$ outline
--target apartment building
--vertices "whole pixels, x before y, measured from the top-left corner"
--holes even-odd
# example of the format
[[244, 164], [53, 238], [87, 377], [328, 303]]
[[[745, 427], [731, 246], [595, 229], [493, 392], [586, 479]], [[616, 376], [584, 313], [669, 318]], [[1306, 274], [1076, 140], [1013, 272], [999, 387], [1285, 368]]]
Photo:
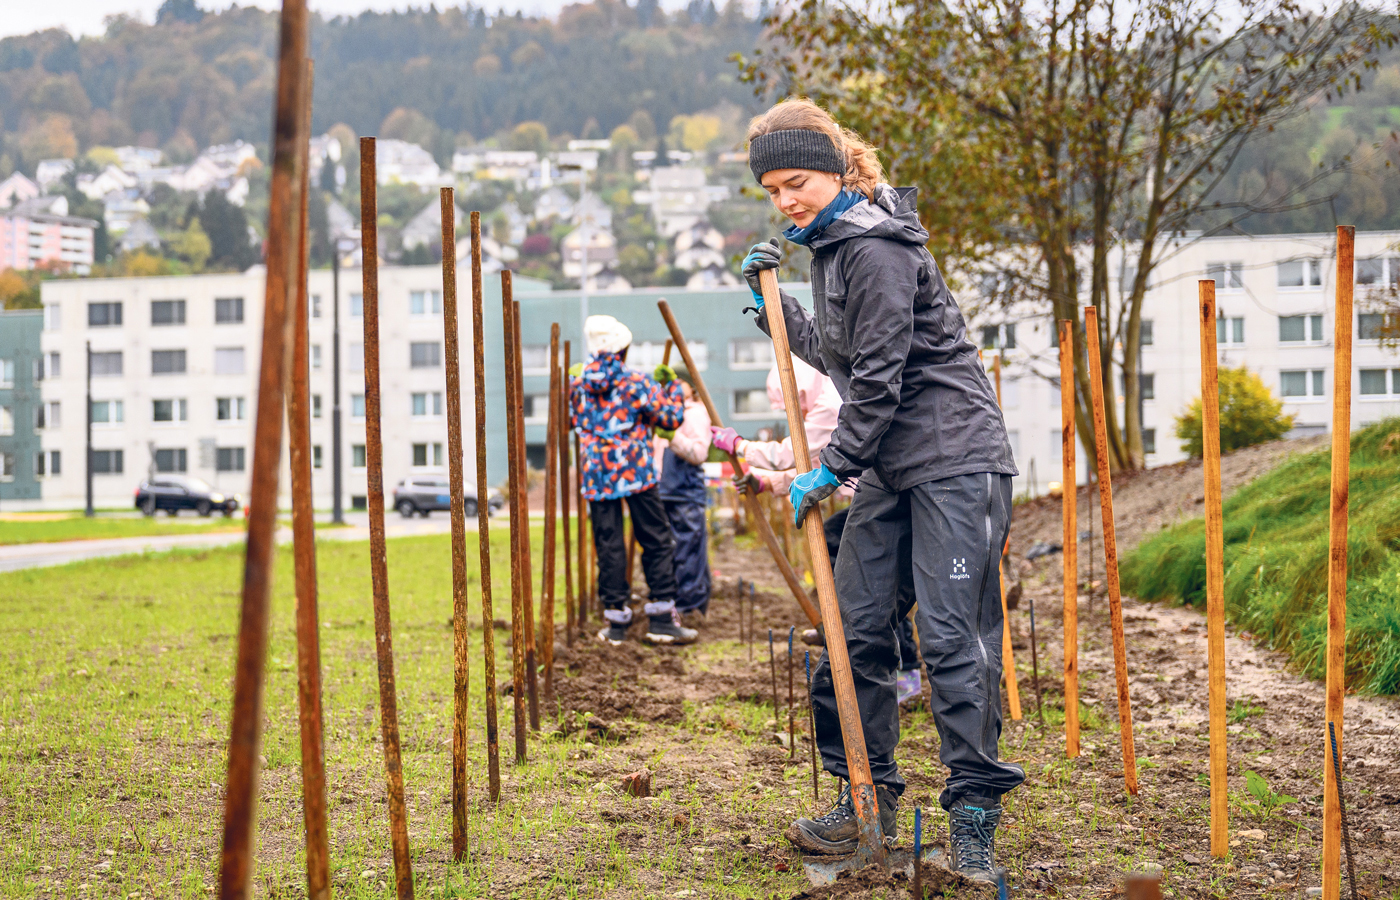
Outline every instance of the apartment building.
[[10, 509], [29, 504], [38, 499], [40, 492], [39, 480], [45, 473], [49, 459], [39, 449], [39, 434], [45, 423], [45, 410], [40, 399], [40, 390], [45, 374], [43, 363], [39, 355], [40, 312], [36, 310], [0, 310], [0, 508]]
[[[0, 212], [0, 268], [31, 269], [43, 264], [58, 264], [72, 272], [86, 275], [94, 261], [94, 234], [98, 223], [93, 220], [31, 209], [25, 203], [16, 208]], [[66, 211], [66, 200], [62, 208]]]
[[[1200, 393], [1199, 331], [1197, 312], [1199, 279], [1213, 278], [1217, 286], [1217, 334], [1219, 366], [1251, 368], [1284, 403], [1284, 412], [1295, 416], [1294, 437], [1329, 432], [1334, 378], [1335, 234], [1273, 236], [1185, 237], [1163, 247], [1162, 262], [1153, 272], [1143, 307], [1141, 372], [1144, 442], [1149, 466], [1173, 463], [1186, 458], [1174, 433], [1175, 419]], [[1053, 321], [1039, 309], [976, 316], [971, 329], [986, 354], [1003, 353], [1003, 406], [1021, 476], [1016, 483], [1016, 492], [1045, 491], [1050, 481], [1060, 481], [1060, 405], [1057, 338]], [[1352, 424], [1355, 429], [1400, 412], [1400, 356], [1381, 347], [1377, 335], [1382, 319], [1364, 300], [1370, 293], [1400, 286], [1400, 231], [1356, 234], [1356, 305], [1354, 323]], [[1136, 275], [1119, 258], [1111, 261], [1115, 304]], [[1081, 480], [1086, 476], [1083, 453], [1079, 454]], [[1117, 403], [1123, 405], [1120, 374]]]

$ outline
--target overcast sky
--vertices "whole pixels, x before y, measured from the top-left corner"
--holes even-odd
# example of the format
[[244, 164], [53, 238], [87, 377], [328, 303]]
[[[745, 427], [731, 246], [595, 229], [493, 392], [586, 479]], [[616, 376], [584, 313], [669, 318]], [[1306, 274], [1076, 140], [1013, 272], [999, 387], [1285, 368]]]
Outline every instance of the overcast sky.
[[[0, 0], [5, 9], [0, 18], [0, 37], [22, 34], [54, 27], [63, 27], [76, 36], [102, 34], [104, 29], [103, 21], [106, 16], [123, 13], [151, 22], [163, 0], [52, 0], [48, 2], [26, 2], [22, 0]], [[411, 5], [425, 7], [429, 0], [417, 0], [411, 4], [405, 0], [310, 0], [311, 9], [324, 15], [354, 14], [370, 9], [382, 11], [405, 8]], [[511, 12], [521, 10], [529, 14], [554, 14], [571, 0], [486, 0], [482, 5], [492, 10], [503, 8]], [[270, 9], [281, 7], [277, 0], [242, 0], [241, 5], [253, 5]], [[201, 0], [200, 7], [211, 9], [223, 9], [231, 5], [225, 0]], [[670, 9], [676, 2], [667, 2], [662, 5]], [[454, 5], [449, 1], [439, 6]]]

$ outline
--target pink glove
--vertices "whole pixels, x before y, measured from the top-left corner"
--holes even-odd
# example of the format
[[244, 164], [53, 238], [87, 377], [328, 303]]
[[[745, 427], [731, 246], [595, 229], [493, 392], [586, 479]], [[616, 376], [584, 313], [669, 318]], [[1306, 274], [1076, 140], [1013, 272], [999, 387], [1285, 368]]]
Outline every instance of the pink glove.
[[724, 452], [734, 454], [740, 437], [734, 429], [729, 427], [717, 427], [711, 426], [712, 444]]

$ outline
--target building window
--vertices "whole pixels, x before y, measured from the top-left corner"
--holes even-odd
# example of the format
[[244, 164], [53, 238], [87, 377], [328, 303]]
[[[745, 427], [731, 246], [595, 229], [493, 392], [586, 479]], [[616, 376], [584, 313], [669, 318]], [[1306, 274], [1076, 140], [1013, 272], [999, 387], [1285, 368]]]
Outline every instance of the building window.
[[[1363, 396], [1381, 396], [1389, 393], [1400, 394], [1400, 369], [1359, 369], [1359, 394]], [[1393, 390], [1388, 390], [1388, 382], [1393, 386]], [[1387, 377], [1388, 371], [1391, 377]]]
[[774, 364], [774, 354], [772, 341], [766, 338], [733, 339], [729, 343], [729, 369], [734, 370], [768, 370]]
[[322, 445], [313, 445], [312, 450], [312, 463], [314, 469], [321, 469], [323, 466], [323, 460]]
[[244, 301], [242, 297], [232, 297], [228, 298], [215, 298], [215, 324], [241, 324], [244, 320]]
[[524, 396], [523, 412], [525, 422], [529, 424], [541, 424], [548, 421], [548, 394], [528, 394]]
[[[439, 442], [429, 443], [412, 443], [412, 466], [418, 468], [424, 468], [430, 466], [439, 467], [443, 465], [443, 445]], [[432, 462], [429, 464], [430, 454]]]
[[1297, 288], [1302, 289], [1320, 287], [1322, 283], [1321, 261], [1314, 258], [1307, 258], [1281, 262], [1277, 264], [1277, 285], [1281, 288]]
[[522, 375], [549, 375], [549, 345], [543, 344], [525, 344], [520, 347]]
[[153, 422], [180, 422], [187, 421], [187, 401], [183, 399], [156, 399], [152, 401], [153, 407]]
[[351, 317], [363, 317], [363, 297], [361, 293], [349, 293], [349, 313]]
[[352, 418], [362, 419], [365, 418], [365, 394], [350, 394], [351, 404], [351, 414]]
[[1140, 322], [1139, 342], [1140, 346], [1152, 346], [1154, 343], [1154, 320], [1150, 319], [1142, 319]]
[[122, 302], [96, 302], [88, 304], [88, 327], [117, 327], [122, 325]]
[[769, 399], [766, 389], [762, 388], [738, 390], [733, 392], [733, 411], [735, 416], [754, 417], [771, 417], [775, 410]]
[[0, 436], [9, 436], [14, 434], [15, 430], [13, 412], [12, 406], [0, 406]]
[[115, 377], [123, 375], [123, 360], [121, 351], [112, 351], [110, 352], [94, 352], [90, 354], [90, 369], [92, 377]]
[[44, 427], [55, 429], [60, 428], [62, 423], [61, 414], [61, 403], [58, 401], [51, 401], [41, 405], [45, 412], [44, 418], [45, 422]]
[[1243, 317], [1226, 317], [1222, 316], [1217, 318], [1217, 344], [1222, 346], [1243, 345], [1245, 341], [1245, 321]]
[[1284, 343], [1318, 342], [1322, 341], [1322, 315], [1279, 316], [1279, 342]]
[[441, 344], [437, 342], [410, 342], [410, 368], [435, 368], [441, 366]]
[[362, 469], [366, 467], [366, 448], [364, 444], [352, 444], [351, 448], [352, 468]]
[[44, 305], [44, 329], [48, 331], [58, 331], [61, 327], [61, 319], [60, 304], [54, 303]]
[[214, 375], [241, 375], [245, 373], [245, 352], [243, 347], [235, 347], [233, 348], [216, 348], [214, 352]]
[[1281, 395], [1285, 398], [1296, 398], [1319, 397], [1323, 396], [1325, 379], [1324, 370], [1297, 370], [1281, 372]]
[[187, 452], [185, 448], [156, 449], [154, 456], [155, 468], [158, 473], [183, 473], [187, 471]]
[[48, 475], [57, 476], [62, 474], [62, 460], [61, 451], [55, 450], [48, 452]]
[[170, 326], [186, 324], [186, 300], [153, 300], [151, 304], [151, 326]]
[[981, 330], [981, 345], [983, 350], [997, 350], [1015, 349], [1016, 345], [1015, 323], [1004, 323], [999, 325], [983, 326]]
[[1143, 450], [1145, 454], [1154, 454], [1157, 452], [1156, 445], [1156, 428], [1143, 428], [1142, 433]]
[[351, 495], [351, 509], [357, 511], [363, 511], [367, 509], [367, 495]]
[[1389, 315], [1381, 313], [1359, 313], [1357, 317], [1357, 332], [1356, 336], [1358, 340], [1379, 340], [1384, 337], [1387, 329], [1391, 324]]
[[352, 372], [362, 372], [364, 368], [364, 350], [363, 343], [359, 342], [352, 342], [348, 344], [347, 361], [347, 371]]
[[96, 424], [116, 424], [124, 422], [124, 404], [122, 400], [111, 400], [109, 401], [93, 401], [91, 408], [92, 422]]
[[311, 311], [310, 309], [311, 318], [318, 319], [322, 317], [322, 296], [314, 293], [311, 297]]
[[312, 418], [317, 419], [322, 418], [322, 395], [314, 393], [311, 397]]
[[7, 452], [0, 452], [0, 481], [7, 482], [13, 481], [15, 476], [15, 459], [14, 454]]
[[152, 350], [151, 355], [152, 375], [173, 374], [184, 374], [186, 370], [186, 350]]
[[410, 291], [410, 315], [418, 316], [429, 315], [438, 315], [442, 313], [442, 299], [441, 292], [436, 290]]
[[245, 447], [221, 447], [216, 449], [216, 470], [222, 472], [241, 472], [245, 470]]
[[46, 454], [41, 451], [35, 454], [34, 459], [34, 475], [37, 477], [43, 477], [46, 473]]
[[52, 379], [56, 379], [60, 377], [61, 373], [61, 360], [60, 353], [56, 352], [51, 352], [47, 354], [47, 378]]
[[216, 419], [220, 421], [240, 421], [246, 419], [246, 402], [244, 396], [228, 397], [216, 398]]
[[0, 359], [0, 389], [9, 389], [14, 387], [15, 377], [15, 360]]
[[91, 456], [91, 471], [95, 474], [122, 474], [124, 470], [123, 450], [93, 450]]
[[320, 344], [312, 344], [310, 348], [310, 364], [312, 369], [318, 370], [322, 368], [322, 348]]
[[1360, 286], [1372, 286], [1389, 285], [1393, 286], [1400, 282], [1400, 261], [1393, 257], [1379, 258], [1357, 259], [1355, 270], [1355, 285]]
[[[665, 341], [643, 341], [633, 343], [628, 351], [627, 365], [630, 369], [650, 375], [658, 364], [662, 363], [665, 355]], [[706, 371], [708, 363], [708, 347], [703, 341], [688, 343], [688, 347], [698, 370]], [[681, 359], [678, 352], [673, 351], [672, 364], [679, 364]]]
[[1206, 277], [1215, 281], [1217, 291], [1234, 291], [1243, 289], [1242, 273], [1243, 269], [1243, 263], [1239, 261], [1231, 261], [1227, 262], [1207, 262]]
[[[443, 394], [439, 392], [416, 392], [411, 394], [411, 414], [415, 417], [436, 417], [443, 415]], [[528, 406], [525, 418], [529, 418]], [[532, 398], [527, 397], [527, 401]]]

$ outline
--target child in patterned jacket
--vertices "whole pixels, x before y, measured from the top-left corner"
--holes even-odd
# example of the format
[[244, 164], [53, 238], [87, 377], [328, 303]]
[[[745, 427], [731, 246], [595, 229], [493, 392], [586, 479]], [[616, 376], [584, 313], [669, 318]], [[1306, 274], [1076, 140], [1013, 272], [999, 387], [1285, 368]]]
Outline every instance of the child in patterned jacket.
[[625, 500], [635, 536], [642, 549], [642, 563], [650, 595], [644, 609], [649, 619], [646, 640], [660, 644], [693, 643], [698, 633], [679, 624], [675, 612], [674, 542], [666, 512], [659, 493], [651, 443], [651, 429], [675, 430], [683, 420], [682, 394], [673, 370], [664, 364], [656, 367], [653, 378], [627, 368], [625, 358], [632, 339], [631, 331], [611, 316], [589, 316], [584, 327], [590, 359], [578, 374], [578, 383], [572, 393], [572, 424], [580, 436], [582, 492], [587, 497], [598, 564], [598, 592], [607, 624], [598, 637], [617, 646], [625, 640], [632, 619], [622, 507]]

